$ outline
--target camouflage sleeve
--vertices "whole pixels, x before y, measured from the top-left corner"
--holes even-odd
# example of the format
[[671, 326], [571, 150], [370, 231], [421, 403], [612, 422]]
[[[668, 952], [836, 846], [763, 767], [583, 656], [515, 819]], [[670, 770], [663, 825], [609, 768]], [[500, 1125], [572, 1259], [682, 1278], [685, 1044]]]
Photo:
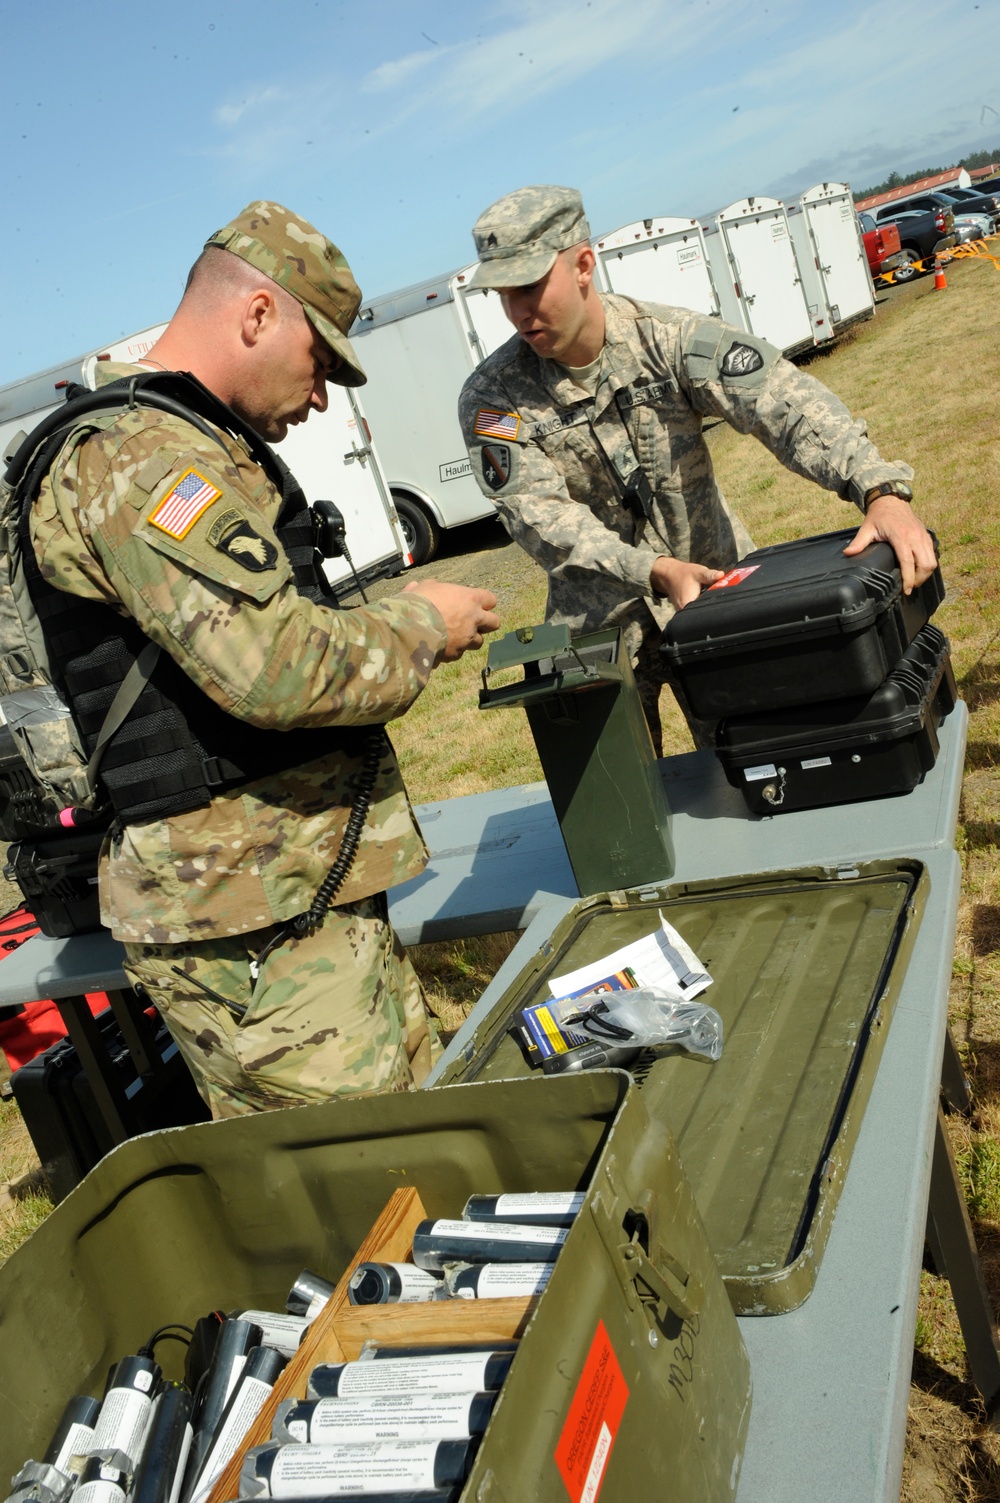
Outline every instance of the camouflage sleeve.
[[174, 420], [153, 422], [140, 416], [136, 424], [126, 420], [88, 440], [53, 486], [61, 526], [45, 528], [33, 520], [33, 535], [44, 575], [55, 585], [79, 593], [97, 593], [80, 586], [79, 552], [82, 545], [92, 560], [86, 573], [106, 578], [105, 598], [120, 605], [222, 709], [264, 728], [383, 723], [404, 712], [423, 688], [447, 637], [441, 617], [428, 600], [408, 595], [351, 611], [315, 605], [297, 591], [271, 522], [278, 498], [255, 465], [232, 459], [193, 429]]
[[557, 465], [536, 441], [505, 442], [477, 432], [478, 416], [483, 409], [516, 410], [518, 405], [512, 393], [487, 387], [475, 375], [464, 385], [459, 401], [459, 418], [475, 477], [487, 498], [494, 502], [508, 534], [537, 561], [550, 577], [567, 579], [595, 573], [621, 581], [644, 593], [649, 593], [651, 568], [662, 549], [627, 542], [601, 519], [601, 512], [627, 529], [631, 524], [610, 484], [584, 502], [574, 499]]
[[864, 494], [884, 480], [912, 481], [913, 469], [903, 462], [883, 460], [867, 433], [865, 421], [853, 417], [845, 405], [824, 385], [783, 358], [778, 350], [764, 341], [710, 318], [692, 317], [681, 328], [675, 358], [688, 397], [697, 412], [720, 417], [741, 432], [753, 434], [789, 469], [863, 508]]

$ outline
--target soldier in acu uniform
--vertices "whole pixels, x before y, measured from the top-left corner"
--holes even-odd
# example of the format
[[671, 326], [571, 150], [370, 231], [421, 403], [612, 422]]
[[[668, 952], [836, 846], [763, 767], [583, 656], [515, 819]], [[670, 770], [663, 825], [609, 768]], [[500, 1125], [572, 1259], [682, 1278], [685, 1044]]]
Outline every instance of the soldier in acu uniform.
[[[734, 566], [753, 544], [718, 490], [702, 431], [703, 418], [714, 417], [760, 439], [785, 466], [852, 502], [865, 514], [848, 554], [878, 539], [894, 546], [907, 592], [934, 570], [933, 542], [910, 508], [910, 466], [881, 459], [865, 429], [833, 394], [764, 341], [700, 313], [597, 293], [592, 282], [595, 262], [580, 194], [564, 187], [528, 187], [507, 196], [482, 213], [473, 230], [480, 262], [470, 285], [497, 290], [517, 335], [484, 361], [461, 390], [459, 414], [475, 475], [509, 532], [545, 570], [550, 581], [546, 617], [579, 633], [620, 625], [658, 752], [661, 746], [658, 701], [666, 671], [656, 647], [667, 619]], [[710, 728], [687, 715], [696, 743], [710, 744]]]
[[[437, 663], [459, 657], [498, 625], [491, 593], [429, 580], [368, 608], [340, 612], [300, 582], [314, 569], [311, 541], [297, 561], [283, 531], [285, 514], [309, 517], [292, 482], [283, 494], [254, 457], [257, 435], [272, 441], [327, 404], [326, 381], [359, 386], [366, 379], [346, 335], [362, 297], [339, 250], [310, 224], [275, 203], [255, 203], [207, 242], [172, 321], [144, 362], [98, 367], [102, 383], [153, 371], [191, 372], [202, 384], [201, 418], [141, 406], [82, 419], [68, 437], [33, 507], [30, 536], [45, 582], [79, 599], [86, 633], [101, 645], [66, 670], [78, 713], [97, 683], [94, 664], [118, 631], [134, 655], [149, 641], [161, 650], [148, 687], [174, 735], [179, 715], [204, 755], [202, 796], [179, 796], [164, 814], [160, 795], [173, 775], [153, 730], [136, 723], [134, 765], [116, 744], [118, 795], [134, 813], [113, 825], [100, 868], [102, 918], [126, 945], [126, 969], [158, 1005], [215, 1117], [346, 1094], [407, 1089], [427, 1074], [435, 1042], [415, 975], [388, 923], [384, 889], [422, 870], [428, 856], [382, 725], [410, 707]], [[341, 852], [352, 807], [363, 812], [365, 784], [371, 792], [353, 860], [325, 917], [297, 927]]]

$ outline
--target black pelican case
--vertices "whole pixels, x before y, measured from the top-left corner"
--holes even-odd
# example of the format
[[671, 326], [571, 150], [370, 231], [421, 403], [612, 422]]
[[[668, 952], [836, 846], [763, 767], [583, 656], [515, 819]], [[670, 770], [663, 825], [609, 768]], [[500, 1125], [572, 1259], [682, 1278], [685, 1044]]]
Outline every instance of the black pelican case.
[[750, 810], [757, 814], [772, 814], [912, 791], [934, 765], [938, 751], [937, 727], [959, 698], [950, 662], [948, 639], [930, 623], [919, 632], [881, 686], [870, 696], [727, 718], [718, 726], [716, 751], [730, 783], [741, 791]]
[[708, 719], [873, 694], [945, 596], [940, 569], [908, 596], [903, 595], [901, 573], [890, 545], [876, 542], [851, 559], [842, 553], [856, 533], [851, 529], [757, 550], [672, 618], [664, 632], [661, 648], [697, 716]]

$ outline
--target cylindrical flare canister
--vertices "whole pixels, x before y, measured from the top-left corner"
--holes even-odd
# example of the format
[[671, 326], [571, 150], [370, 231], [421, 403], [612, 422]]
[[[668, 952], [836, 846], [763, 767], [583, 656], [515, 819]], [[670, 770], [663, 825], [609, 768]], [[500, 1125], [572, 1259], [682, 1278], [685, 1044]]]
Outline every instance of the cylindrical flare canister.
[[531, 1192], [494, 1195], [475, 1195], [469, 1198], [462, 1214], [464, 1220], [479, 1222], [504, 1222], [539, 1226], [570, 1227], [579, 1212], [585, 1199], [585, 1192]]
[[292, 1315], [306, 1315], [312, 1305], [317, 1304], [320, 1308], [334, 1292], [335, 1285], [308, 1269], [304, 1269], [295, 1281], [286, 1299], [286, 1310]]
[[318, 1365], [310, 1374], [308, 1392], [310, 1398], [349, 1398], [387, 1394], [414, 1393], [422, 1394], [491, 1391], [499, 1389], [508, 1373], [514, 1354], [512, 1350], [473, 1351], [456, 1348], [452, 1353], [374, 1361], [368, 1360]]
[[413, 1260], [423, 1269], [443, 1269], [447, 1264], [457, 1262], [479, 1263], [500, 1262], [554, 1262], [569, 1232], [564, 1227], [522, 1226], [499, 1222], [473, 1222], [462, 1220], [426, 1220], [419, 1223], [413, 1238]]
[[478, 1442], [474, 1440], [427, 1442], [394, 1441], [321, 1446], [269, 1442], [249, 1450], [241, 1472], [240, 1497], [247, 1498], [258, 1496], [290, 1499], [321, 1494], [359, 1493], [450, 1488], [465, 1480]]
[[94, 1430], [90, 1453], [122, 1452], [133, 1465], [140, 1454], [150, 1415], [153, 1395], [161, 1375], [160, 1367], [151, 1357], [127, 1356], [120, 1359], [112, 1371]]
[[497, 1396], [495, 1391], [457, 1394], [413, 1393], [351, 1398], [286, 1401], [279, 1406], [273, 1425], [272, 1437], [280, 1441], [326, 1445], [388, 1440], [464, 1440], [484, 1432]]
[[367, 1262], [359, 1265], [352, 1276], [348, 1288], [349, 1302], [355, 1305], [368, 1305], [398, 1303], [404, 1304], [425, 1302], [442, 1297], [446, 1293], [441, 1277], [409, 1263], [391, 1263]]
[[450, 1296], [468, 1299], [482, 1299], [537, 1295], [544, 1291], [555, 1267], [552, 1263], [496, 1263], [477, 1265], [455, 1265], [446, 1271], [445, 1277]]
[[55, 1430], [42, 1460], [68, 1475], [78, 1476], [86, 1456], [94, 1449], [93, 1432], [101, 1407], [100, 1400], [88, 1395], [77, 1395], [70, 1399]]

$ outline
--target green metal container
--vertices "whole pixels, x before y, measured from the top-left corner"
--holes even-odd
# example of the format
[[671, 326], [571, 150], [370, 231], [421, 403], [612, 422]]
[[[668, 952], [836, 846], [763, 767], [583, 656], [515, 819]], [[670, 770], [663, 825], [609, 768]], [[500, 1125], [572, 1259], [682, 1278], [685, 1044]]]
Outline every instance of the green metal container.
[[826, 868], [602, 894], [575, 904], [468, 1041], [454, 1041], [441, 1083], [518, 1077], [532, 1072], [509, 1029], [515, 1010], [549, 996], [548, 979], [593, 961], [658, 928], [660, 909], [698, 955], [715, 982], [700, 998], [722, 1014], [725, 1036], [722, 1058], [714, 1063], [671, 1049], [647, 1052], [635, 1071], [652, 1117], [670, 1127], [737, 1314], [778, 1314], [802, 1304], [812, 1289], [928, 889], [922, 864], [902, 858], [833, 870]]
[[[101, 1395], [108, 1366], [168, 1322], [191, 1323], [212, 1308], [278, 1307], [303, 1265], [338, 1279], [394, 1190], [412, 1184], [432, 1216], [457, 1216], [469, 1194], [588, 1188], [587, 1197], [524, 1336], [462, 1497], [482, 1503], [561, 1503], [586, 1496], [617, 1503], [662, 1496], [665, 1484], [674, 1503], [713, 1503], [734, 1497], [750, 1406], [749, 1367], [739, 1332], [668, 1129], [650, 1120], [639, 1091], [622, 1071], [556, 1081], [513, 1081], [327, 1104], [178, 1129], [128, 1141], [100, 1163], [0, 1270], [0, 1477], [9, 1477], [27, 1456], [40, 1457], [68, 1397], [77, 1391]], [[169, 1376], [180, 1376], [183, 1347], [164, 1341], [156, 1350]]]
[[[622, 652], [618, 627], [571, 639], [567, 626], [541, 625], [520, 629], [490, 643], [479, 701], [481, 709], [520, 707], [525, 710], [579, 891], [586, 894], [670, 878], [675, 866], [667, 798], [627, 653]], [[499, 683], [502, 673], [523, 666], [523, 678]]]

